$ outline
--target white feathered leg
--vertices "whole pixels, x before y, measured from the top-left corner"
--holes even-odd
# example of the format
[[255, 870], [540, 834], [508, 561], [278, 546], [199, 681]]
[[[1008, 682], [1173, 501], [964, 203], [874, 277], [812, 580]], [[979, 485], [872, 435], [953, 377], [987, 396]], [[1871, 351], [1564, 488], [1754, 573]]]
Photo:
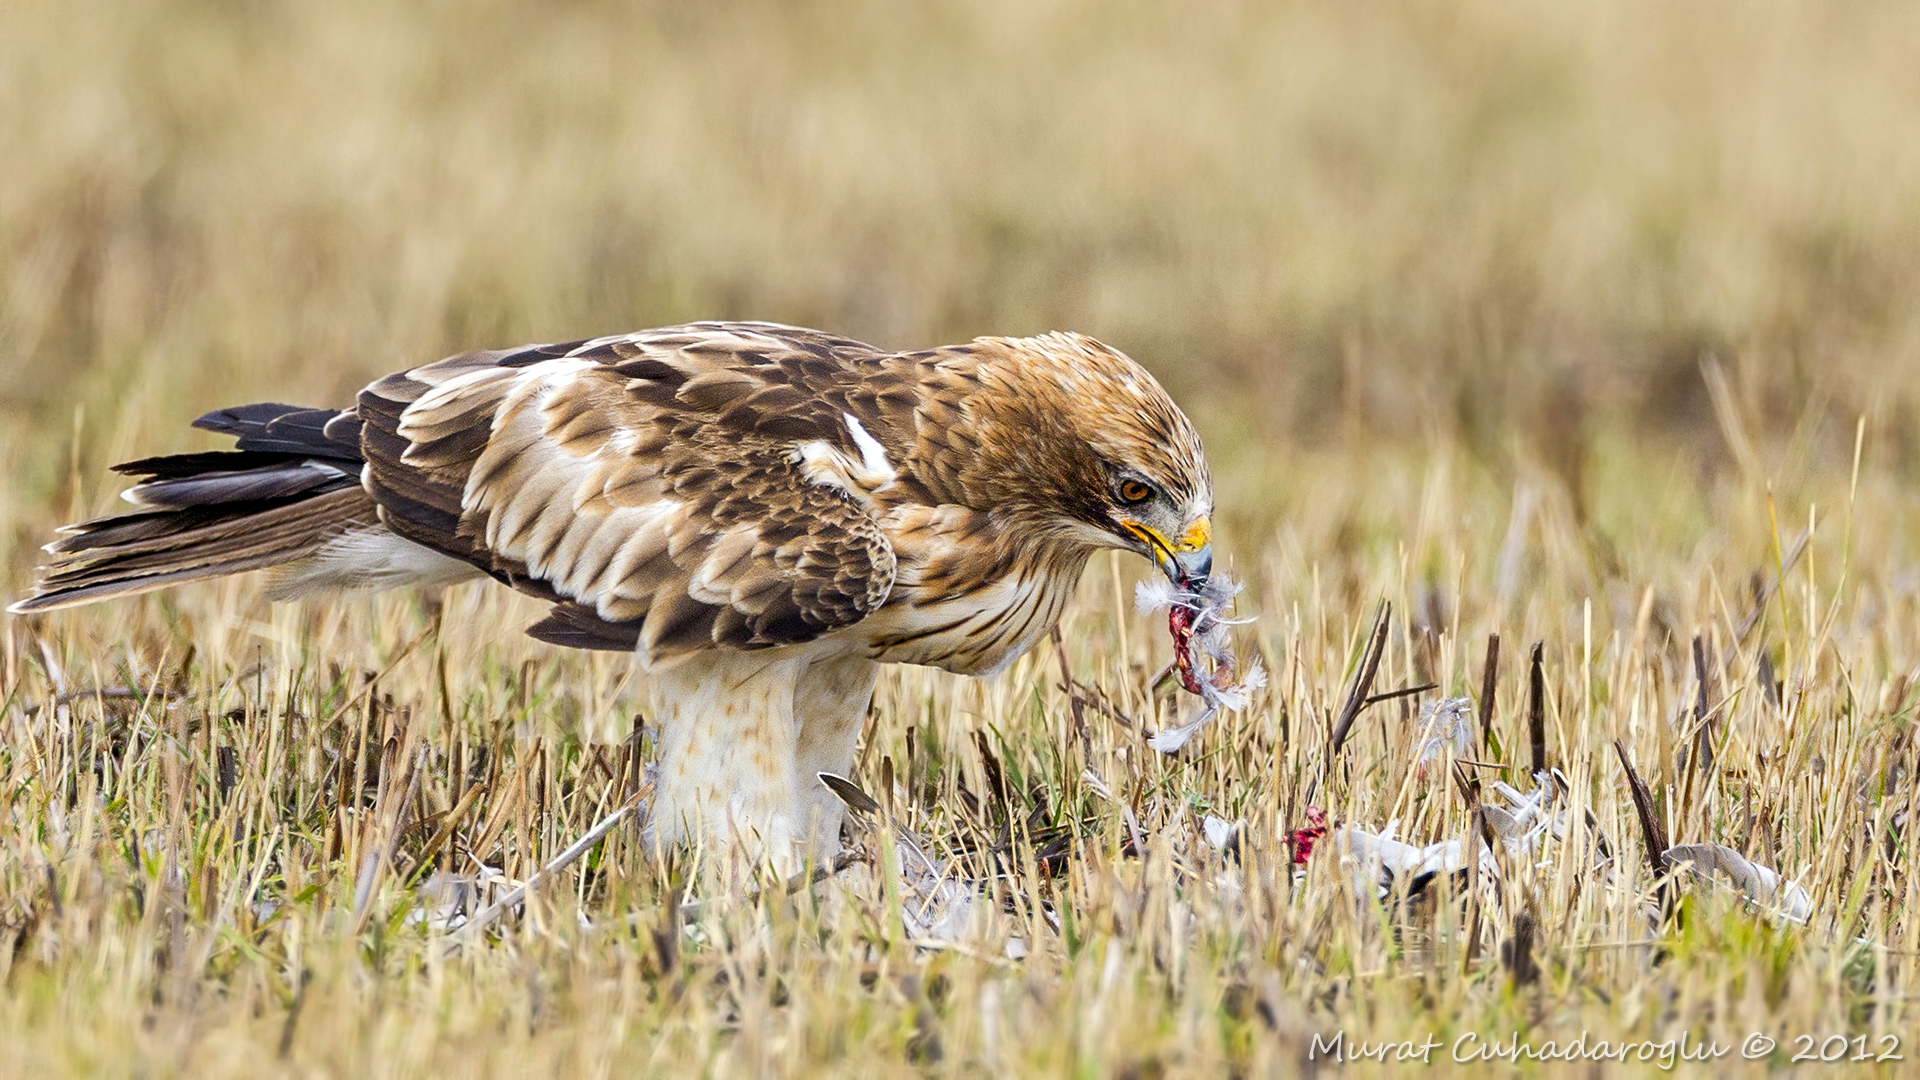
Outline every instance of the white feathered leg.
[[647, 829], [651, 844], [662, 847], [700, 845], [710, 854], [744, 855], [755, 863], [768, 862], [785, 874], [797, 871], [808, 858], [825, 859], [837, 853], [844, 805], [816, 779], [819, 772], [849, 775], [879, 666], [863, 656], [815, 656], [804, 652], [713, 652], [695, 655], [648, 676], [649, 717], [659, 730], [659, 762]]
[[840, 850], [839, 835], [845, 805], [816, 778], [821, 771], [851, 777], [857, 742], [866, 718], [879, 664], [862, 656], [842, 656], [814, 661], [801, 676], [795, 690], [794, 713], [798, 723], [797, 768], [798, 797], [796, 811], [805, 853], [823, 862]]
[[798, 869], [796, 842], [803, 835], [796, 811], [796, 749], [798, 730], [793, 708], [795, 683], [808, 662], [803, 656], [777, 656], [769, 652], [711, 651], [695, 655], [649, 675], [650, 719], [659, 726], [659, 765], [647, 829], [652, 844], [664, 847], [698, 844], [711, 855], [743, 855], [755, 863], [769, 861], [783, 874]]

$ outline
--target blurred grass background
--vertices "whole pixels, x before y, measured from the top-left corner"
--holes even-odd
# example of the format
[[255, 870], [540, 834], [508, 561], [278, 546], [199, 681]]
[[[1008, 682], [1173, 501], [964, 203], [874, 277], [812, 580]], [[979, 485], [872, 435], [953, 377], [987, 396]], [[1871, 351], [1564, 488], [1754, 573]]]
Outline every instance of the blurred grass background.
[[[0, 8], [0, 551], [15, 596], [54, 523], [116, 506], [111, 461], [216, 444], [185, 422], [235, 402], [342, 403], [375, 375], [458, 351], [721, 317], [793, 321], [900, 348], [1066, 327], [1097, 335], [1150, 366], [1196, 418], [1216, 467], [1223, 555], [1256, 590], [1254, 642], [1277, 674], [1271, 697], [1176, 760], [1128, 754], [1125, 729], [1068, 747], [1049, 653], [978, 685], [914, 670], [883, 682], [867, 750], [909, 762], [916, 722], [947, 814], [955, 775], [986, 791], [975, 740], [990, 730], [1007, 762], [1103, 824], [1118, 876], [1164, 874], [1118, 858], [1115, 811], [1076, 789], [1084, 766], [1170, 829], [1205, 805], [1248, 818], [1276, 863], [1320, 772], [1315, 729], [1344, 692], [1354, 641], [1381, 596], [1398, 616], [1383, 681], [1475, 692], [1485, 632], [1508, 640], [1498, 718], [1512, 745], [1525, 642], [1547, 640], [1554, 746], [1617, 838], [1633, 834], [1608, 742], [1625, 737], [1688, 839], [1732, 841], [1804, 878], [1851, 933], [1894, 944], [1868, 978], [1824, 944], [1737, 941], [1661, 967], [1613, 946], [1638, 928], [1633, 887], [1585, 891], [1547, 939], [1568, 951], [1552, 995], [1510, 995], [1493, 959], [1452, 978], [1315, 885], [1242, 925], [1227, 903], [1194, 905], [1212, 945], [1184, 986], [1160, 964], [1181, 933], [1117, 929], [1006, 977], [952, 955], [954, 1046], [990, 1045], [999, 1004], [1028, 1064], [1237, 1059], [1219, 988], [1269, 978], [1263, 998], [1373, 1023], [1375, 1036], [1475, 1010], [1476, 1021], [1659, 1031], [1697, 1017], [1897, 1022], [1914, 973], [1911, 856], [1863, 844], [1909, 812], [1920, 576], [1912, 476], [1920, 461], [1920, 7], [1867, 2], [1533, 4], [1496, 0], [1169, 5], [1133, 2], [331, 3], [11, 0]], [[160, 830], [199, 836], [215, 867], [233, 848], [212, 777], [216, 738], [246, 749], [273, 732], [247, 718], [312, 698], [314, 716], [433, 627], [438, 670], [422, 650], [381, 685], [407, 710], [498, 739], [502, 754], [585, 777], [587, 751], [554, 729], [624, 719], [617, 659], [555, 653], [508, 631], [531, 618], [498, 590], [271, 609], [245, 580], [4, 626], [0, 651], [14, 703], [83, 694], [59, 726], [14, 707], [7, 761], [19, 806], [0, 871], [11, 912], [65, 909], [22, 930], [0, 1026], [41, 1035], [37, 1058], [85, 1073], [226, 1030], [221, 1069], [253, 1072], [274, 1039], [287, 1048], [312, 966], [318, 1003], [347, 1024], [384, 963], [405, 1029], [343, 1039], [310, 1018], [296, 1053], [336, 1064], [403, 1043], [447, 1072], [499, 1031], [558, 1059], [601, 1051], [515, 993], [556, 979], [600, 1033], [641, 1014], [598, 1000], [603, 961], [652, 1009], [620, 1053], [736, 1030], [771, 1071], [854, 1048], [896, 1067], [921, 1006], [867, 999], [865, 972], [808, 929], [702, 953], [700, 973], [749, 977], [754, 957], [836, 992], [780, 1017], [783, 1044], [694, 992], [692, 1014], [636, 976], [652, 946], [518, 936], [443, 981], [432, 962], [336, 931], [353, 870], [302, 839], [331, 721], [299, 740], [311, 775], [247, 756], [261, 866], [282, 840], [284, 919], [242, 934], [249, 892], [208, 903], [187, 925], [216, 960], [185, 993], [132, 944], [167, 941], [158, 906], [123, 902], [160, 879], [137, 855]], [[62, 820], [110, 718], [85, 692], [177, 683], [205, 727], [125, 753], [94, 855], [60, 855]], [[1100, 560], [1069, 620], [1066, 665], [1139, 710], [1165, 641], [1125, 609], [1123, 570]], [[1680, 799], [1693, 633], [1728, 651], [1722, 687], [1784, 679], [1785, 690], [1731, 699], [1726, 773], [1708, 797]], [[1405, 732], [1378, 709], [1355, 737], [1354, 773], [1319, 789], [1333, 811], [1378, 828], [1398, 804]], [[1814, 545], [1750, 640], [1739, 630], [1759, 579], [1818, 507]], [[576, 798], [553, 820], [516, 823], [511, 868], [571, 838], [595, 807]], [[1441, 784], [1415, 817], [1431, 838], [1467, 827]], [[97, 1008], [117, 1017], [99, 1048], [60, 1035]], [[1855, 806], [1825, 761], [1886, 780]], [[1125, 908], [1089, 869], [1088, 925]], [[1282, 1010], [1276, 1062], [1301, 1049], [1303, 1021]], [[30, 979], [32, 952], [93, 940]], [[158, 732], [179, 717], [142, 706], [133, 722]], [[454, 1018], [409, 1028], [415, 1007]]]
[[0, 390], [9, 480], [42, 503], [65, 474], [74, 403], [87, 405], [82, 453], [118, 448], [116, 432], [172, 428], [200, 410], [260, 396], [337, 403], [376, 373], [470, 347], [562, 339], [701, 318], [761, 318], [814, 325], [898, 348], [1063, 327], [1092, 333], [1139, 357], [1199, 412], [1220, 414], [1217, 451], [1454, 436], [1496, 466], [1524, 439], [1571, 476], [1595, 428], [1621, 427], [1724, 459], [1700, 364], [1723, 363], [1763, 433], [1812, 425], [1814, 449], [1845, 458], [1855, 416], [1871, 413], [1903, 469], [1911, 460], [1920, 310], [1912, 301], [1920, 252], [1920, 11], [1893, 4], [1243, 3], [1178, 6], [1129, 2], [509, 4], [17, 3], [0, 12]]

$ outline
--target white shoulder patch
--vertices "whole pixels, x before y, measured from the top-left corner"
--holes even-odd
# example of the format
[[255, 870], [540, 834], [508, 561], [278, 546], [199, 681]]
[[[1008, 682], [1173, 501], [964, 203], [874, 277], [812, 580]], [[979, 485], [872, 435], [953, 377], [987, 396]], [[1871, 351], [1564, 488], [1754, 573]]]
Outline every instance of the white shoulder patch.
[[809, 482], [839, 489], [860, 500], [891, 487], [899, 477], [881, 445], [852, 414], [843, 413], [850, 434], [861, 455], [856, 461], [839, 448], [824, 440], [813, 440], [797, 445], [789, 454], [789, 460], [800, 467], [801, 473]]
[[898, 478], [897, 472], [892, 467], [883, 447], [864, 427], [859, 420], [849, 413], [842, 413], [851, 434], [862, 455], [862, 466], [866, 476], [855, 476], [871, 490], [878, 491], [891, 486]]

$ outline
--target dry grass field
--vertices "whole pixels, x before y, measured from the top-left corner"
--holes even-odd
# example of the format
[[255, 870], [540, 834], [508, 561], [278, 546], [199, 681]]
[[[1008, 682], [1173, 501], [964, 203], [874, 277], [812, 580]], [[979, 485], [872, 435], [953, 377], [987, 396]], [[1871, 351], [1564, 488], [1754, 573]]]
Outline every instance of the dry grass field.
[[[1326, 1042], [1437, 1041], [1433, 1065], [1493, 1040], [1716, 1041], [1723, 1075], [1786, 1070], [1794, 1053], [1920, 1058], [1920, 885], [1913, 848], [1920, 651], [1920, 9], [1891, 3], [1148, 2], [424, 4], [9, 0], [0, 31], [0, 593], [19, 597], [54, 525], [115, 506], [113, 461], [215, 445], [185, 421], [242, 401], [340, 404], [374, 375], [457, 351], [713, 318], [793, 321], [900, 348], [1065, 327], [1097, 335], [1153, 368], [1198, 422], [1215, 467], [1219, 558], [1247, 585], [1237, 639], [1273, 676], [1254, 704], [1165, 757], [1144, 739], [1186, 705], [1152, 686], [1172, 654], [1163, 623], [1131, 610], [1144, 565], [1098, 559], [1056, 641], [987, 682], [901, 669], [882, 679], [854, 778], [952, 869], [947, 894], [977, 898], [962, 927], [932, 934], [887, 827], [858, 838], [874, 863], [790, 894], [704, 895], [619, 829], [482, 934], [449, 935], [418, 888], [439, 874], [528, 877], [637, 789], [648, 742], [624, 660], [549, 649], [520, 635], [535, 609], [490, 587], [276, 607], [246, 578], [0, 625], [0, 1073], [19, 1076], [1286, 1075], [1312, 1065], [1361, 1076], [1393, 1065], [1327, 1062]], [[1309, 813], [1416, 844], [1483, 845], [1499, 782], [1530, 791], [1533, 642], [1542, 743], [1562, 827], [1380, 902], [1332, 835], [1293, 865]], [[1622, 753], [1669, 843], [1723, 845], [1800, 883], [1809, 917], [1787, 921], [1723, 882], [1656, 874]], [[1472, 698], [1468, 745], [1423, 762], [1422, 703]], [[1331, 732], [1361, 683], [1373, 694], [1438, 684], [1364, 707], [1336, 752]], [[1371, 681], [1363, 663], [1379, 604], [1391, 610]]]

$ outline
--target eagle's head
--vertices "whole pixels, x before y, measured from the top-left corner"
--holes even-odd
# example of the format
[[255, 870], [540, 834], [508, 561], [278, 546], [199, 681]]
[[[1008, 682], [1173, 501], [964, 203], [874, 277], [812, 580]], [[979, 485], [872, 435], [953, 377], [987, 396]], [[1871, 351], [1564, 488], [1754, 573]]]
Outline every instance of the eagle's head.
[[1192, 589], [1211, 573], [1211, 480], [1201, 443], [1190, 421], [1146, 370], [1118, 351], [1084, 335], [1058, 332], [1030, 338], [983, 340], [975, 344], [994, 346], [980, 367], [981, 475], [994, 486], [998, 511], [1042, 541], [1085, 552], [1100, 548], [1119, 548], [1147, 556], [1180, 588]]

